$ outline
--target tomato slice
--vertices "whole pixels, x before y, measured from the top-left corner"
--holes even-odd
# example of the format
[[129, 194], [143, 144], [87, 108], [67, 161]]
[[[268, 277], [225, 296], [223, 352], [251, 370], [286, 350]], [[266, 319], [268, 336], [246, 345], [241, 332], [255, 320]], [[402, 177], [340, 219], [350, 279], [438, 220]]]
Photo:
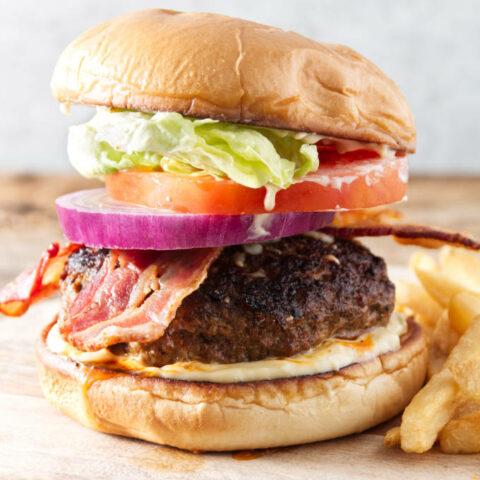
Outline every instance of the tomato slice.
[[408, 159], [404, 156], [397, 156], [393, 158], [379, 158], [375, 152], [361, 150], [340, 155], [328, 147], [319, 147], [320, 159], [320, 167], [316, 172], [309, 174], [288, 188], [280, 191], [276, 194], [274, 209], [270, 210], [265, 209], [266, 188], [251, 189], [228, 179], [218, 180], [211, 176], [185, 177], [165, 172], [126, 170], [107, 176], [105, 180], [108, 195], [111, 199], [156, 208], [185, 213], [217, 214], [221, 215], [254, 214], [277, 212], [308, 212], [347, 209], [359, 209], [394, 203], [403, 199], [407, 193]]

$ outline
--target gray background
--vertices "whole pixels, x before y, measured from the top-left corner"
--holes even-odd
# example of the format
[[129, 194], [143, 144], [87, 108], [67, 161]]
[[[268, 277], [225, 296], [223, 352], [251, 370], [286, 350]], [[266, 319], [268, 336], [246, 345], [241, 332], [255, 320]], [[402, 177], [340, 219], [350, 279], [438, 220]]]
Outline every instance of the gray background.
[[49, 91], [50, 76], [58, 55], [73, 38], [88, 28], [117, 15], [145, 8], [162, 7], [180, 10], [212, 11], [242, 17], [296, 31], [318, 40], [349, 45], [370, 58], [397, 82], [410, 104], [416, 119], [418, 134], [418, 151], [411, 163], [412, 172], [419, 174], [480, 174], [478, 139], [480, 133], [480, 2], [473, 0], [361, 0], [240, 0], [165, 0], [161, 1], [137, 0], [50, 0], [46, 1], [0, 0], [0, 103], [2, 110], [0, 117], [0, 169], [4, 171], [37, 172], [70, 171], [66, 155], [66, 131], [68, 125], [84, 121], [92, 115], [92, 109], [77, 107], [69, 118], [61, 115]]

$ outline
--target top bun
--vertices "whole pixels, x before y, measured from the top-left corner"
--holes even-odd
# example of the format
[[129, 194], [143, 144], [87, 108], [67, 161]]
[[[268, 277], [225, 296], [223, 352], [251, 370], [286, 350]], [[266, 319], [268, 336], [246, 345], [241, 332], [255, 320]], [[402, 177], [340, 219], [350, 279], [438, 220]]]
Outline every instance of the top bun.
[[199, 118], [207, 117], [232, 122], [302, 131], [388, 145], [398, 150], [414, 152], [416, 142], [416, 134], [412, 115], [406, 102], [395, 83], [371, 62], [346, 46], [320, 43], [297, 34], [239, 19], [208, 13], [182, 13], [158, 9], [153, 9], [128, 14], [99, 25], [80, 36], [67, 47], [57, 63], [52, 80], [52, 91], [59, 102], [89, 104], [146, 111], [172, 111]]

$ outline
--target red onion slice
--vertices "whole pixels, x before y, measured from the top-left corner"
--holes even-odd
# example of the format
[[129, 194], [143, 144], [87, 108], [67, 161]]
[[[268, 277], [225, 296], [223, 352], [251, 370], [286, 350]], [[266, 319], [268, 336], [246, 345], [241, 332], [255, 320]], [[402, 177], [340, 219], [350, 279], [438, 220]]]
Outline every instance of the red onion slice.
[[245, 215], [219, 215], [185, 214], [142, 207], [109, 200], [105, 189], [95, 189], [76, 192], [59, 197], [56, 201], [57, 214], [63, 231], [68, 240], [94, 247], [126, 249], [143, 249], [166, 250], [221, 246], [256, 242], [284, 237], [319, 229], [329, 224], [333, 220], [334, 212], [303, 212]]

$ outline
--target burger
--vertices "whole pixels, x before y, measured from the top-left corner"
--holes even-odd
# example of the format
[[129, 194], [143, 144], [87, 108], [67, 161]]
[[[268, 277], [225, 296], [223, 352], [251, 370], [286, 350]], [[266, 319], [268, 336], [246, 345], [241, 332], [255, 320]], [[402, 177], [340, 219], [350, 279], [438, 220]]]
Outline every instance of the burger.
[[403, 200], [406, 194], [409, 154], [415, 151], [416, 134], [412, 114], [397, 86], [377, 67], [347, 46], [318, 43], [295, 33], [221, 15], [150, 10], [124, 15], [91, 29], [72, 42], [61, 55], [52, 78], [53, 95], [64, 105], [79, 104], [97, 107], [92, 120], [69, 130], [68, 151], [71, 162], [83, 176], [104, 178], [106, 188], [72, 193], [56, 200], [59, 221], [69, 244], [49, 246], [38, 263], [0, 291], [0, 311], [9, 315], [22, 315], [32, 303], [60, 291], [60, 311], [43, 331], [37, 345], [39, 376], [46, 398], [66, 414], [92, 429], [198, 451], [266, 448], [318, 441], [363, 431], [400, 413], [424, 381], [426, 370], [426, 341], [421, 328], [410, 318], [394, 312], [395, 292], [384, 262], [354, 238], [366, 235], [393, 235], [404, 242], [449, 242], [477, 249], [478, 244], [460, 235], [395, 223], [384, 206]]

